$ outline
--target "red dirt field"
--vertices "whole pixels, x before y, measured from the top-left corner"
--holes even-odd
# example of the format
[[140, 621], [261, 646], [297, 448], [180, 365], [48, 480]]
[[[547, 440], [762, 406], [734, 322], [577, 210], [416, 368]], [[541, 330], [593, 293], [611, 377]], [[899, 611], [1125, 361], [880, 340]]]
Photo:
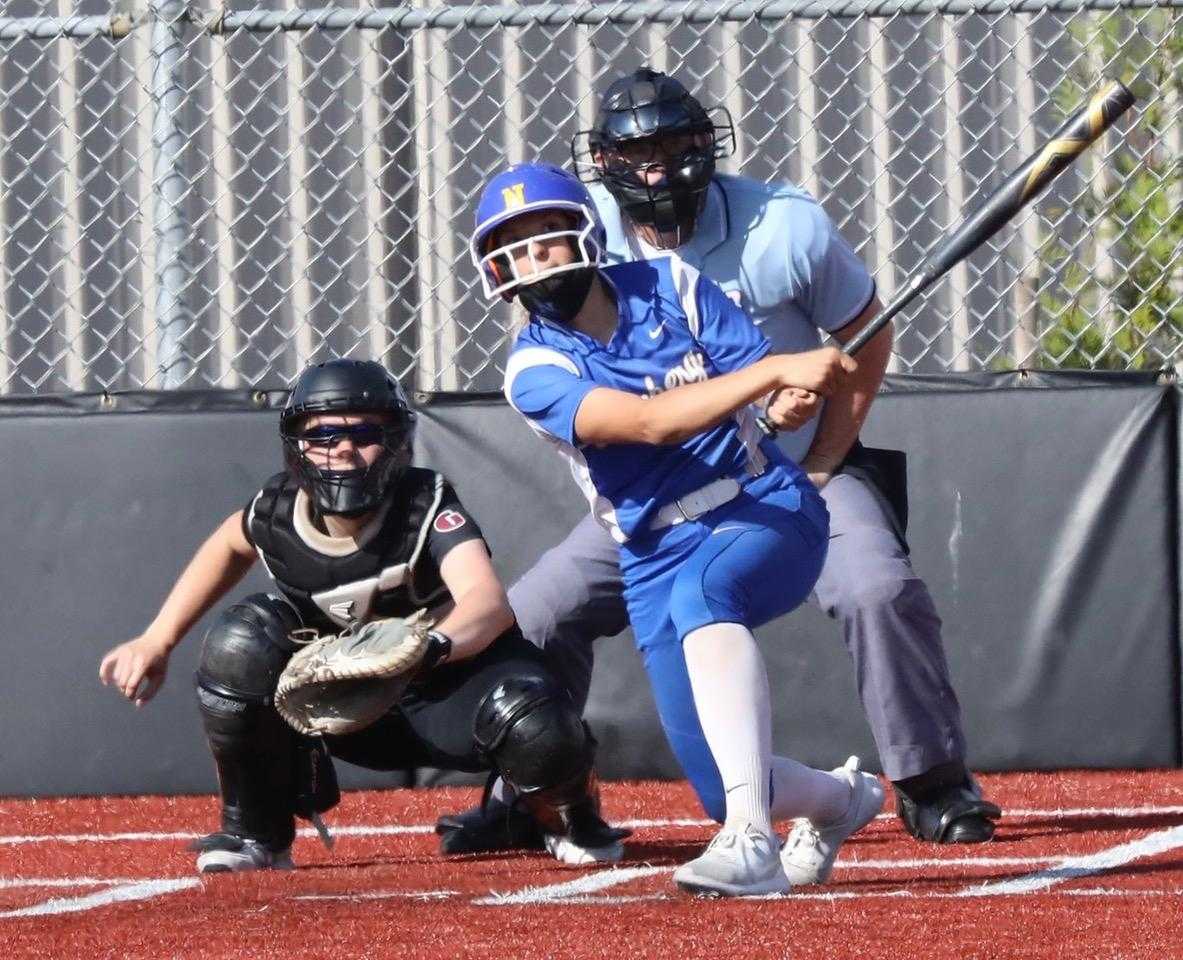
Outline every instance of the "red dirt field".
[[0, 942], [7, 943], [0, 960], [15, 957], [128, 958], [345, 958], [349, 957], [456, 958], [821, 958], [1183, 958], [1183, 771], [995, 775], [981, 778], [988, 792], [1007, 812], [992, 844], [950, 848], [918, 843], [905, 836], [894, 817], [883, 816], [845, 846], [830, 884], [777, 898], [746, 901], [694, 900], [675, 890], [668, 874], [713, 835], [685, 784], [606, 784], [605, 803], [611, 820], [637, 822], [623, 863], [614, 869], [565, 867], [541, 853], [440, 859], [430, 827], [439, 813], [470, 805], [478, 792], [464, 789], [350, 793], [328, 818], [338, 842], [330, 853], [305, 830], [294, 848], [297, 871], [197, 878], [186, 841], [215, 825], [216, 805], [211, 797], [0, 801]]

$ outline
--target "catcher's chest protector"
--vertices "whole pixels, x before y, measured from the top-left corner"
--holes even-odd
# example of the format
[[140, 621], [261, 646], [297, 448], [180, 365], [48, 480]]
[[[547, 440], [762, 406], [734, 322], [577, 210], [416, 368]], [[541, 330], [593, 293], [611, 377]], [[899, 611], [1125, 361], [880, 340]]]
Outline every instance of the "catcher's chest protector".
[[381, 617], [404, 617], [449, 598], [437, 567], [425, 543], [444, 494], [444, 478], [430, 470], [410, 469], [390, 494], [391, 502], [378, 530], [349, 552], [330, 551], [307, 532], [308, 522], [296, 523], [298, 484], [286, 473], [272, 477], [251, 503], [248, 520], [249, 531], [267, 571], [286, 596], [295, 604], [307, 626], [336, 631], [354, 622]]

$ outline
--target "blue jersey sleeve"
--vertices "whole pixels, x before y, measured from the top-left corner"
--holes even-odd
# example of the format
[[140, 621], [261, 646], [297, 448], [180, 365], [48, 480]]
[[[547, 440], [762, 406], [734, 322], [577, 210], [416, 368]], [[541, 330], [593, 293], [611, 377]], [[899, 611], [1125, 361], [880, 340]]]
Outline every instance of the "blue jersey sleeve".
[[533, 424], [549, 435], [573, 445], [579, 444], [575, 434], [575, 417], [583, 398], [599, 385], [583, 377], [572, 360], [554, 349], [534, 347], [516, 351], [511, 355], [506, 373], [505, 395], [510, 404]]
[[813, 324], [829, 333], [838, 330], [858, 317], [871, 301], [875, 291], [874, 281], [861, 261], [817, 202], [796, 205], [793, 218], [794, 233], [799, 242], [789, 245], [791, 260], [788, 268], [797, 281], [800, 300]]

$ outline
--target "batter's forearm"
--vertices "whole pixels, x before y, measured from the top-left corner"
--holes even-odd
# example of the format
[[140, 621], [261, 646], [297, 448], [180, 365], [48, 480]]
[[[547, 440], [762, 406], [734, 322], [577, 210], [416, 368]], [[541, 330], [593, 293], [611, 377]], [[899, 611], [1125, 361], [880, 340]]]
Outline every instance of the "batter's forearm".
[[821, 414], [817, 431], [802, 465], [808, 472], [833, 473], [845, 457], [856, 440], [883, 380], [891, 354], [892, 337], [890, 327], [879, 332], [858, 354], [859, 367], [827, 400]]
[[678, 387], [648, 399], [643, 424], [644, 435], [650, 443], [676, 443], [716, 426], [728, 418], [737, 410], [763, 397], [780, 384], [776, 367], [764, 359], [746, 368], [701, 382]]

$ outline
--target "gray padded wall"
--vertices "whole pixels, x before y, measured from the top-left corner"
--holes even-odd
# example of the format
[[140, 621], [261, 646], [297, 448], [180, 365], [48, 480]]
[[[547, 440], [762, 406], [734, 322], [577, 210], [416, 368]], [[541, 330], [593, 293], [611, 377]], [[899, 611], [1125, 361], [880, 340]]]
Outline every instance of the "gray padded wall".
[[1175, 531], [1178, 482], [1175, 391], [1156, 384], [1153, 375], [1004, 374], [940, 382], [909, 378], [892, 381], [897, 391], [883, 398], [865, 435], [868, 441], [910, 451], [913, 562], [931, 586], [945, 624], [946, 647], [964, 709], [972, 761], [987, 769], [1086, 766], [1174, 766], [1180, 763], [1177, 539]]
[[[863, 437], [870, 444], [903, 446], [910, 452], [913, 561], [934, 590], [971, 741], [971, 759], [982, 768], [1178, 765], [1180, 756], [1175, 392], [1137, 375], [1029, 377], [985, 375], [959, 379], [896, 379], [877, 405]], [[157, 699], [138, 713], [96, 680], [101, 652], [142, 629], [189, 555], [222, 517], [241, 506], [278, 463], [275, 394], [127, 395], [109, 409], [95, 397], [0, 402], [0, 444], [8, 454], [0, 474], [0, 525], [6, 545], [0, 568], [10, 664], [4, 687], [5, 754], [0, 793], [12, 795], [207, 791], [215, 786], [190, 687], [202, 625], [176, 651], [168, 684]], [[509, 581], [564, 534], [583, 506], [559, 460], [500, 401], [429, 398], [420, 423], [419, 459], [446, 471], [482, 523], [502, 575]], [[874, 758], [839, 631], [815, 606], [761, 630], [776, 699], [776, 747], [803, 760], [833, 766], [853, 751]], [[628, 637], [601, 641], [589, 717], [601, 741], [601, 767], [607, 776], [677, 775], [653, 715], [652, 702]], [[389, 784], [399, 778], [342, 767], [345, 785]], [[256, 570], [235, 594], [267, 587]]]

